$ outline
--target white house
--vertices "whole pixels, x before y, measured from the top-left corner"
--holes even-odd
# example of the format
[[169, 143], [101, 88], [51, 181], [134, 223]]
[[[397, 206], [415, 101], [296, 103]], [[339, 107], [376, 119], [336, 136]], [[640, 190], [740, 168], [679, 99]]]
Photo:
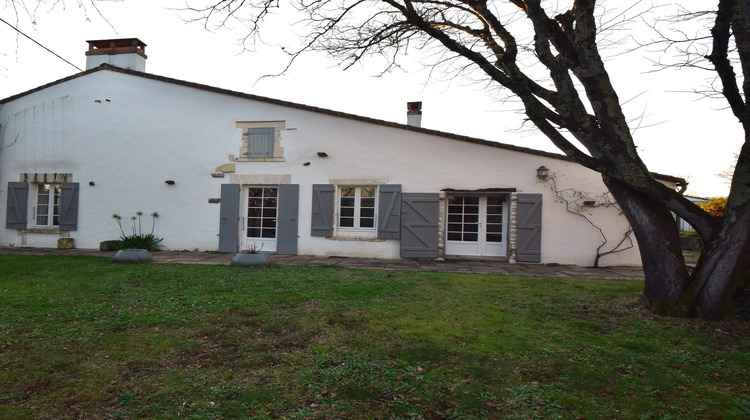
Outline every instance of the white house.
[[[265, 251], [287, 254], [366, 256], [381, 258], [495, 257], [515, 261], [591, 265], [603, 238], [594, 227], [559, 200], [550, 181], [538, 179], [537, 168], [548, 167], [558, 188], [596, 196], [607, 192], [600, 176], [560, 155], [420, 128], [420, 103], [410, 103], [407, 124], [397, 124], [153, 75], [145, 72], [145, 44], [136, 39], [89, 41], [86, 71], [0, 101], [0, 206], [6, 209], [0, 228], [0, 246], [56, 247], [59, 238], [71, 238], [77, 248], [98, 248], [101, 241], [119, 238], [121, 232], [110, 215], [123, 214], [125, 229], [136, 211], [144, 211], [143, 230], [150, 231], [150, 213], [159, 212], [154, 232], [168, 249], [236, 251], [257, 244]], [[577, 208], [602, 229], [608, 242], [602, 249], [615, 247], [630, 228], [616, 207]], [[637, 247], [603, 257], [603, 265], [640, 265]], [[664, 183], [675, 186], [682, 179], [660, 176]]]

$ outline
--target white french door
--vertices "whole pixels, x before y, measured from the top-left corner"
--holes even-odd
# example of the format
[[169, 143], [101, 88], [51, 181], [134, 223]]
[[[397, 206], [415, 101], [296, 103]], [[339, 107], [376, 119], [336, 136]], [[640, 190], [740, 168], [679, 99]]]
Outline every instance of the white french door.
[[251, 186], [244, 188], [243, 194], [245, 199], [245, 203], [243, 219], [244, 232], [241, 236], [242, 240], [241, 251], [253, 247], [265, 252], [276, 252], [278, 196], [278, 188], [267, 186]]
[[447, 198], [447, 219], [445, 236], [446, 240], [445, 255], [488, 256], [506, 256], [507, 248], [507, 219], [508, 215], [507, 202], [507, 195], [479, 196], [466, 196], [452, 195]]

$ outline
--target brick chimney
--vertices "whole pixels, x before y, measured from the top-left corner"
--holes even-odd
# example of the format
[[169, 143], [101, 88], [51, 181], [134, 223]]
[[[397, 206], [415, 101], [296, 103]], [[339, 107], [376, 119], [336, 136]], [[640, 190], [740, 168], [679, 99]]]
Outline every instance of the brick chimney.
[[407, 102], [407, 125], [417, 127], [421, 127], [422, 111], [421, 112], [422, 106], [422, 102]]
[[126, 38], [122, 39], [102, 40], [93, 40], [87, 41], [89, 45], [89, 49], [86, 53], [86, 70], [97, 67], [104, 63], [119, 67], [138, 71], [145, 72], [145, 62], [147, 58], [145, 51], [146, 44], [136, 38]]

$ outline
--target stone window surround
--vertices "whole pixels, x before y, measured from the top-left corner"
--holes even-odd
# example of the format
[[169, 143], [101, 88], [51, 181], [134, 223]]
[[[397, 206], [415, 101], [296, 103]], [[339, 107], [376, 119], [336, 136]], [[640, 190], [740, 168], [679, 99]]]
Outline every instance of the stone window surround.
[[[236, 121], [236, 128], [242, 128], [242, 143], [239, 152], [239, 157], [235, 158], [237, 162], [281, 162], [285, 161], [283, 154], [283, 148], [281, 145], [281, 131], [285, 129], [285, 121]], [[252, 128], [274, 128], [274, 157], [270, 158], [250, 158], [246, 156], [248, 149], [248, 141], [247, 130]]]

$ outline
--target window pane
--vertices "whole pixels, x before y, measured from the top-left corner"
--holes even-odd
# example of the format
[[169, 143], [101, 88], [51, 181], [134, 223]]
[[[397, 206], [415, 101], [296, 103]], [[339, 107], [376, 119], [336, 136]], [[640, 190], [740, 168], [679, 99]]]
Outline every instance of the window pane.
[[275, 229], [263, 229], [262, 232], [262, 238], [275, 238]]
[[502, 242], [502, 235], [498, 234], [488, 234], [486, 237], [486, 241], [489, 242]]
[[487, 222], [490, 223], [494, 223], [501, 224], [502, 222], [502, 215], [488, 215], [487, 218]]
[[265, 228], [275, 228], [276, 226], [276, 220], [274, 219], [262, 219], [262, 226]]
[[248, 206], [251, 207], [261, 207], [262, 205], [262, 200], [261, 198], [257, 198], [251, 197], [248, 201]]
[[276, 197], [277, 195], [277, 188], [265, 188], [264, 187], [263, 192], [264, 197]]
[[264, 218], [274, 218], [275, 220], [276, 214], [276, 208], [264, 208], [262, 213]]
[[260, 237], [261, 231], [261, 229], [259, 228], [248, 228], [247, 231], [247, 237], [256, 237], [256, 238]]
[[374, 219], [372, 218], [362, 218], [360, 221], [360, 227], [365, 228], [370, 228], [374, 227]]
[[462, 215], [458, 214], [449, 214], [448, 217], [448, 222], [454, 222], [454, 223], [458, 222], [458, 223], [462, 222]]
[[352, 197], [352, 199], [355, 195], [355, 189], [350, 187], [342, 187], [341, 190], [341, 197]]
[[373, 187], [361, 187], [361, 197], [374, 197], [375, 195], [375, 188]]
[[463, 239], [464, 241], [475, 242], [478, 240], [478, 235], [475, 233], [466, 233], [465, 235], [464, 233]]
[[353, 208], [355, 204], [355, 200], [354, 198], [350, 198], [342, 197], [341, 200], [341, 206], [344, 207], [351, 207]]
[[374, 208], [362, 208], [360, 211], [360, 217], [365, 218], [374, 218]]
[[498, 224], [487, 224], [487, 226], [486, 228], [488, 233], [498, 233], [502, 231], [502, 225]]
[[363, 207], [367, 207], [371, 208], [374, 207], [375, 200], [373, 199], [375, 198], [363, 198], [361, 201], [361, 206]]
[[463, 212], [463, 208], [460, 206], [455, 205], [451, 205], [448, 210], [450, 214], [451, 213], [456, 214], [460, 214]]
[[462, 225], [460, 224], [448, 224], [448, 230], [452, 232], [461, 232], [462, 230]]
[[339, 222], [341, 227], [354, 227], [354, 219], [349, 217], [341, 217]]
[[479, 212], [479, 206], [472, 205], [470, 206], [465, 206], [464, 209], [464, 213], [469, 214], [478, 214]]
[[502, 206], [487, 206], [487, 213], [489, 214], [498, 215], [502, 214]]
[[478, 232], [478, 225], [474, 224], [464, 224], [464, 231], [467, 232]]
[[466, 214], [464, 217], [464, 222], [467, 223], [478, 223], [479, 219], [479, 216], [476, 214]]
[[455, 241], [461, 241], [461, 233], [449, 232], [448, 235], [448, 240]]
[[465, 197], [465, 204], [479, 205], [479, 197]]
[[249, 191], [249, 197], [261, 197], [262, 195], [262, 189], [260, 188], [250, 188]]
[[493, 206], [498, 205], [502, 205], [502, 204], [504, 200], [504, 196], [490, 196], [488, 197], [487, 198], [487, 204]]
[[247, 222], [248, 227], [257, 227], [261, 226], [261, 219], [259, 218], [248, 218], [248, 224]]
[[354, 216], [354, 208], [342, 208], [340, 213], [342, 218], [346, 217], [347, 218], [353, 218]]

